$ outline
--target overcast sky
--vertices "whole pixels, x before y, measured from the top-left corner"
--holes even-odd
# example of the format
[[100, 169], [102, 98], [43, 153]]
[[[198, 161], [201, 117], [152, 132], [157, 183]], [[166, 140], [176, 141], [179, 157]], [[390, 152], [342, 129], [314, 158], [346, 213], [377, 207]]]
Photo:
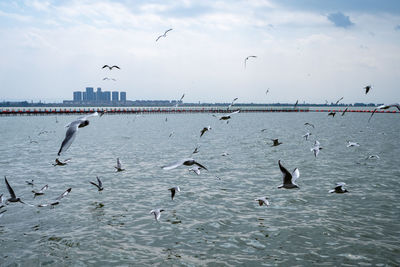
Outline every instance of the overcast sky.
[[[100, 1], [77, 0], [73, 1], [22, 1], [0, 1], [0, 100], [60, 101], [72, 98], [72, 91], [83, 91], [87, 87], [100, 87], [104, 90], [127, 91], [127, 99], [178, 99], [185, 92], [184, 102], [228, 102], [238, 96], [238, 102], [268, 103], [273, 102], [293, 102], [297, 100], [315, 103], [334, 102], [342, 96], [345, 103], [364, 102], [387, 103], [400, 102], [400, 0], [243, 0], [221, 1], [216, 0]], [[105, 64], [119, 65], [121, 69], [109, 71], [101, 68]], [[170, 27], [174, 29], [156, 43], [156, 38]], [[368, 83], [374, 87], [366, 96], [363, 89]], [[251, 54], [258, 57], [248, 59], [246, 69], [243, 60]], [[103, 77], [114, 77], [117, 81], [103, 81]], [[269, 95], [264, 93], [269, 87]]]

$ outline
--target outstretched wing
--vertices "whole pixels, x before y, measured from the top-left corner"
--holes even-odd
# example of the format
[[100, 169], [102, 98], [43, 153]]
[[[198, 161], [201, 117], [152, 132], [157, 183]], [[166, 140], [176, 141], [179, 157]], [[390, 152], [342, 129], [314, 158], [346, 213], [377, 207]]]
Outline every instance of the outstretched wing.
[[4, 176], [6, 185], [8, 190], [11, 197], [12, 198], [16, 198], [16, 196], [13, 190], [9, 184], [7, 178], [6, 180], [6, 176]]
[[168, 165], [162, 167], [162, 169], [167, 170], [175, 169], [176, 168], [182, 165], [187, 159], [183, 159]]
[[64, 197], [66, 196], [71, 192], [72, 188], [68, 188], [67, 190], [58, 197], [57, 196], [56, 200], [60, 200]]
[[95, 183], [91, 181], [90, 182], [91, 184], [95, 186], [99, 189], [100, 189], [100, 186]]
[[292, 174], [290, 174], [290, 173], [285, 167], [281, 165], [280, 161], [279, 159], [278, 164], [280, 169], [283, 176], [283, 184], [288, 184], [292, 183]]
[[78, 120], [71, 123], [66, 132], [65, 138], [64, 139], [58, 152], [59, 157], [61, 153], [66, 151], [70, 146], [74, 140], [76, 136], [80, 122], [79, 120]]
[[101, 189], [102, 185], [102, 181], [97, 177], [99, 176], [96, 176], [98, 183], [98, 184]]
[[[299, 178], [300, 174], [298, 168], [295, 168], [292, 174], [292, 183], [296, 183], [294, 182]], [[318, 150], [319, 152], [319, 149]]]

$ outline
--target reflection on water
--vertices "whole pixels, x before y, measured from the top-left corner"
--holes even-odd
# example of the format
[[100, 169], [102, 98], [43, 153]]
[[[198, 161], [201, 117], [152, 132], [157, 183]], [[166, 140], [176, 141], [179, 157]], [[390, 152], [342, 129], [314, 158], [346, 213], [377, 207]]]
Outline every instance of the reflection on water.
[[[73, 158], [66, 166], [52, 166], [65, 133], [64, 126], [76, 117], [60, 115], [56, 124], [54, 117], [0, 117], [0, 163], [1, 175], [6, 175], [16, 194], [29, 204], [36, 205], [52, 201], [68, 188], [72, 188], [71, 193], [52, 209], [11, 203], [0, 220], [0, 264], [41, 265], [253, 265], [399, 265], [400, 244], [399, 205], [400, 150], [398, 143], [400, 126], [398, 114], [378, 114], [368, 123], [369, 114], [350, 113], [343, 117], [328, 118], [325, 113], [279, 113], [267, 114], [256, 113], [252, 114], [235, 114], [228, 125], [207, 114], [167, 115], [163, 114], [138, 116], [130, 115], [117, 115], [91, 119], [90, 126], [80, 129], [73, 144], [61, 159]], [[162, 166], [191, 155], [196, 145], [200, 151], [192, 156], [209, 169], [198, 176], [184, 167], [168, 171], [162, 170]], [[296, 167], [300, 169], [299, 189], [277, 189], [282, 177], [277, 164], [279, 159], [291, 171]], [[337, 182], [346, 182], [349, 194], [328, 194]], [[104, 189], [100, 194], [91, 183], [97, 175], [102, 179]], [[31, 191], [40, 189], [45, 183], [50, 186], [43, 196], [34, 198]], [[316, 159], [310, 149], [317, 139], [323, 148]], [[271, 203], [269, 207], [261, 206], [253, 199], [266, 195]], [[165, 208], [158, 223], [149, 212], [155, 208]], [[121, 160], [126, 171], [116, 173], [114, 168], [117, 156]], [[181, 190], [172, 201], [169, 188], [179, 185]], [[347, 140], [360, 143], [360, 147], [346, 148]], [[213, 128], [200, 138], [200, 130], [209, 125]], [[8, 195], [4, 182], [0, 179], [0, 192]], [[275, 148], [271, 146], [273, 137], [283, 143]], [[313, 132], [308, 142], [302, 136], [308, 131]], [[304, 126], [305, 121], [314, 124], [316, 129]], [[35, 185], [30, 187], [24, 182], [32, 179]], [[371, 155], [379, 155], [379, 159], [367, 159]]]

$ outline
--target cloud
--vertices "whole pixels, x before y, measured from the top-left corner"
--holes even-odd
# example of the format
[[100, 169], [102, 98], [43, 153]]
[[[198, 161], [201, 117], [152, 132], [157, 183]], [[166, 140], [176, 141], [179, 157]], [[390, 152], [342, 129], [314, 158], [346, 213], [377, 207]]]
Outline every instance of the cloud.
[[349, 16], [347, 16], [340, 12], [336, 12], [338, 13], [331, 13], [327, 15], [328, 20], [334, 23], [336, 27], [340, 27], [347, 28], [355, 24], [353, 22], [352, 23]]

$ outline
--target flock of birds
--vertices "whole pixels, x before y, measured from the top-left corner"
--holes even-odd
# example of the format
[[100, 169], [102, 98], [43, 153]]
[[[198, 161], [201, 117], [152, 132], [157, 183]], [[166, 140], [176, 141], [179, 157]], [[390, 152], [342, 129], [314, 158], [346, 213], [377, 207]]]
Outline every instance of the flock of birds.
[[[95, 112], [79, 118], [66, 125], [67, 130], [58, 152], [58, 156], [66, 152], [76, 138], [79, 129], [89, 125], [89, 118], [104, 115], [104, 113]], [[300, 188], [295, 182], [300, 176], [299, 168], [295, 168], [291, 173], [282, 165], [278, 159], [278, 165], [282, 175], [282, 184], [277, 188], [292, 189]], [[177, 161], [162, 167], [162, 169], [167, 171], [175, 169], [181, 166], [190, 166], [189, 171], [200, 175], [200, 170], [209, 170], [204, 165], [189, 157]], [[21, 203], [33, 206], [24, 202], [15, 193], [8, 181], [4, 176], [5, 183], [10, 196], [9, 198], [5, 198], [2, 193], [0, 196], [0, 217], [2, 217], [6, 211], [5, 207], [10, 203]], [[72, 189], [68, 188], [59, 196], [55, 199], [47, 203], [37, 205], [37, 207], [53, 207], [59, 204], [62, 198], [66, 197], [70, 193]], [[345, 187], [345, 183], [339, 181], [336, 185], [329, 193], [347, 193], [348, 191]], [[220, 120], [228, 123], [232, 116], [240, 112], [240, 108], [227, 114], [220, 116], [212, 115]], [[387, 109], [394, 107], [400, 111], [400, 104], [395, 104], [378, 106], [372, 113], [369, 119], [370, 120], [376, 111]], [[319, 141], [315, 140], [311, 151], [316, 158], [322, 148]], [[90, 184], [96, 187], [99, 192], [104, 189], [103, 184], [99, 177], [96, 177], [96, 182], [90, 181]], [[159, 221], [161, 214], [165, 210], [161, 208], [150, 210], [150, 214], [154, 215], [155, 220]], [[39, 190], [32, 190], [34, 198], [43, 195], [48, 188], [47, 184]], [[269, 206], [270, 204], [267, 196], [254, 199], [261, 205]], [[172, 201], [177, 193], [181, 191], [179, 186], [175, 186], [168, 189], [171, 194]], [[70, 159], [62, 161], [57, 157], [53, 166], [62, 166], [67, 165]], [[210, 125], [200, 129], [200, 137], [212, 129]], [[116, 172], [124, 171], [119, 158], [117, 157]], [[174, 29], [168, 29], [161, 35], [157, 37], [156, 42], [163, 38], [167, 38], [167, 33]], [[108, 68], [110, 70], [121, 68], [116, 65], [104, 65], [102, 69]], [[227, 108], [227, 113], [231, 110], [238, 98], [234, 98]], [[282, 144], [278, 139], [271, 139], [273, 146], [278, 146]], [[365, 94], [367, 94], [373, 89], [371, 85], [364, 86]], [[357, 143], [348, 141], [347, 147], [361, 146]], [[245, 57], [244, 67], [250, 58], [258, 58], [254, 55]], [[308, 132], [302, 136], [308, 141], [312, 133]], [[181, 103], [185, 95], [184, 93], [181, 98], [176, 101], [176, 107]], [[310, 127], [315, 128], [313, 124], [307, 122], [303, 125]], [[334, 117], [337, 112], [331, 112], [327, 115]], [[379, 155], [372, 155], [367, 158], [379, 158]], [[29, 185], [34, 186], [33, 181], [25, 181]], [[191, 155], [199, 152], [197, 146]], [[113, 78], [105, 77], [103, 80], [116, 80]], [[337, 105], [344, 98], [342, 97], [336, 101]], [[347, 108], [342, 112], [342, 116], [347, 112]], [[298, 103], [298, 99], [293, 107], [296, 108]], [[268, 94], [269, 89], [264, 93]], [[30, 138], [30, 142], [34, 142]]]

